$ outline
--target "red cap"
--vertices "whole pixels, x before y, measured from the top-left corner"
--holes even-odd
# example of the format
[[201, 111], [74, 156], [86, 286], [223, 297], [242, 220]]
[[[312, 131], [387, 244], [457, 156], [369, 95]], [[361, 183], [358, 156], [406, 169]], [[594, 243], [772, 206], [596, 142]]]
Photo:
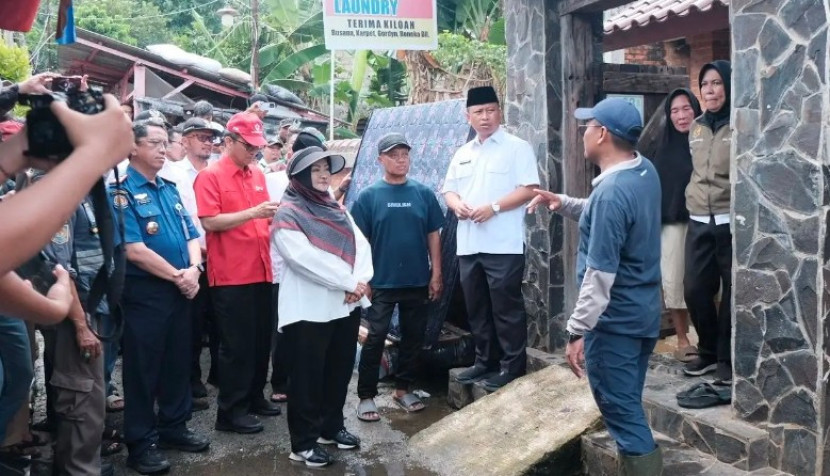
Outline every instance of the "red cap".
[[19, 122], [15, 121], [4, 121], [0, 123], [0, 134], [4, 137], [10, 136], [15, 134], [19, 132], [23, 128], [23, 124]]
[[226, 125], [227, 131], [235, 133], [241, 136], [248, 144], [259, 147], [263, 147], [268, 144], [264, 136], [264, 131], [263, 124], [260, 118], [256, 114], [243, 112], [236, 114], [230, 118]]

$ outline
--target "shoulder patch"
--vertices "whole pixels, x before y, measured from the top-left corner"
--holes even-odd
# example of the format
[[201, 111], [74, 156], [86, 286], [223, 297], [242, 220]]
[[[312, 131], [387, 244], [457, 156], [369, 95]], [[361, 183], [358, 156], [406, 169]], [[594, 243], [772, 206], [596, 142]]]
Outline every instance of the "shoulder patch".
[[63, 225], [59, 231], [54, 235], [51, 242], [56, 245], [63, 245], [69, 242], [69, 223]]
[[118, 193], [114, 193], [113, 204], [116, 208], [121, 209], [125, 209], [129, 205], [129, 201], [126, 194]]

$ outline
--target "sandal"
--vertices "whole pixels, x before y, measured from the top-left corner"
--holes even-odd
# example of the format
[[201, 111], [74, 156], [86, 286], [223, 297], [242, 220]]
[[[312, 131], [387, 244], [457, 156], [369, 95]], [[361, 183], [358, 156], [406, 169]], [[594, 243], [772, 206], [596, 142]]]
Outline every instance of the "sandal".
[[270, 401], [276, 403], [282, 403], [287, 402], [288, 399], [287, 394], [281, 393], [273, 393], [270, 398]]
[[17, 444], [0, 448], [0, 456], [5, 459], [16, 459], [25, 458], [38, 459], [42, 457], [42, 454], [40, 450], [33, 446], [28, 446], [24, 443]]
[[105, 427], [102, 435], [101, 456], [108, 456], [119, 453], [124, 449], [123, 436], [118, 430], [112, 427]]
[[401, 397], [394, 396], [393, 399], [396, 404], [402, 409], [408, 413], [413, 413], [421, 411], [426, 407], [423, 402], [418, 396], [413, 393], [407, 393]]
[[702, 382], [680, 392], [676, 396], [677, 402], [680, 407], [694, 409], [708, 408], [713, 406], [727, 404], [731, 402], [731, 387], [725, 387], [717, 388], [710, 383]]
[[118, 441], [110, 440], [102, 440], [101, 451], [101, 456], [104, 457], [110, 456], [121, 452], [125, 448], [124, 444]]
[[[362, 399], [359, 403], [357, 409], [357, 418], [362, 421], [367, 422], [376, 422], [380, 420], [380, 417], [378, 409], [373, 399]], [[378, 416], [375, 417], [368, 417], [367, 415], [373, 413]]]
[[695, 356], [698, 355], [698, 349], [694, 346], [689, 345], [681, 348], [677, 348], [674, 352], [674, 358], [679, 361], [684, 363], [689, 362], [694, 359]]
[[111, 394], [106, 399], [106, 408], [107, 412], [120, 412], [124, 410], [124, 405], [125, 405], [123, 397], [117, 394]]

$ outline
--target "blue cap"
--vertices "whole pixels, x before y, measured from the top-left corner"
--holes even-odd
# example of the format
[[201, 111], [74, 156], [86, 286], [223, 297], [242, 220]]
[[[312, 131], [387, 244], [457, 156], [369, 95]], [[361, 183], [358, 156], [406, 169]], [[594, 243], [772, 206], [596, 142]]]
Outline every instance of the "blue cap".
[[621, 98], [608, 98], [599, 102], [592, 108], [577, 108], [574, 114], [575, 118], [579, 120], [587, 120], [594, 119], [607, 129], [614, 135], [631, 143], [636, 144], [643, 129], [642, 119], [639, 112], [635, 106], [629, 102]]

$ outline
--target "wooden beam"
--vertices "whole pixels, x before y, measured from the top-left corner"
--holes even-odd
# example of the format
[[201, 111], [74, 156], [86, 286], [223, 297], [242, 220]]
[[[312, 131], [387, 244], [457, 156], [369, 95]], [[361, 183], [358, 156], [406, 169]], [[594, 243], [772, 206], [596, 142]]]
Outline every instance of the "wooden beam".
[[[565, 194], [576, 197], [587, 197], [591, 190], [591, 181], [595, 175], [595, 167], [584, 158], [582, 136], [573, 112], [580, 107], [589, 107], [595, 104], [598, 96], [601, 77], [601, 50], [602, 12], [589, 14], [571, 14], [560, 17], [561, 50], [562, 58], [562, 105], [562, 189]], [[563, 253], [564, 266], [566, 275], [575, 275], [579, 239], [578, 224], [571, 220], [564, 220]], [[575, 305], [578, 293], [575, 279], [565, 280], [565, 305], [566, 313], [571, 312]]]
[[128, 84], [131, 77], [132, 77], [135, 66], [136, 65], [132, 65], [127, 72], [119, 81], [119, 88], [120, 100], [122, 103], [127, 101], [131, 99], [132, 93], [128, 94], [127, 89]]
[[668, 93], [677, 88], [685, 88], [689, 87], [689, 79], [688, 75], [667, 75], [635, 73], [627, 73], [612, 71], [603, 71], [602, 91], [605, 93], [618, 93], [659, 94]]
[[194, 84], [194, 80], [187, 80], [180, 85], [163, 96], [162, 99], [165, 99], [171, 97], [176, 94], [181, 92], [185, 89]]
[[723, 6], [716, 2], [712, 8], [705, 12], [694, 12], [682, 17], [672, 15], [663, 22], [654, 21], [642, 27], [634, 26], [628, 30], [616, 31], [605, 35], [603, 42], [603, 51], [613, 51], [625, 48], [692, 36], [729, 28], [729, 8]]
[[560, 13], [562, 16], [573, 13], [601, 13], [606, 10], [616, 8], [631, 3], [631, 0], [561, 0]]
[[146, 67], [141, 64], [135, 64], [133, 68], [133, 90], [131, 94], [131, 98], [133, 106], [133, 110], [134, 114], [138, 114], [140, 111], [137, 99], [145, 97], [146, 91]]

